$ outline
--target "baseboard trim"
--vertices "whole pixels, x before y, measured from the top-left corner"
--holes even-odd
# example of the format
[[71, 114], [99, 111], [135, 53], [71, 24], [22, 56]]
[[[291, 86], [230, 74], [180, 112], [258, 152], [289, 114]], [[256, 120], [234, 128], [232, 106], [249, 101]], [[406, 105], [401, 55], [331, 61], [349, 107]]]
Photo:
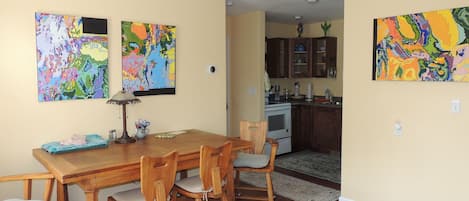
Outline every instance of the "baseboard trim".
[[339, 201], [354, 201], [352, 199], [346, 198], [342, 196], [340, 196], [339, 199]]

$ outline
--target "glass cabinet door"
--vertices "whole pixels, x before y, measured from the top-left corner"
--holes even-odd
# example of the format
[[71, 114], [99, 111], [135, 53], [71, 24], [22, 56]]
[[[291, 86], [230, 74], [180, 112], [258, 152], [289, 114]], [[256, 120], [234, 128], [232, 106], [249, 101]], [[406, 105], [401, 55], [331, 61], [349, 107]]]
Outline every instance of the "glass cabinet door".
[[290, 40], [290, 73], [291, 77], [296, 77], [294, 78], [303, 77], [311, 77], [312, 73], [311, 68], [311, 43], [312, 39], [310, 38], [293, 38], [291, 39]]
[[313, 77], [328, 77], [335, 78], [337, 73], [336, 64], [336, 49], [337, 39], [334, 37], [323, 37], [319, 38], [314, 38], [312, 44], [312, 59], [313, 57], [312, 71]]

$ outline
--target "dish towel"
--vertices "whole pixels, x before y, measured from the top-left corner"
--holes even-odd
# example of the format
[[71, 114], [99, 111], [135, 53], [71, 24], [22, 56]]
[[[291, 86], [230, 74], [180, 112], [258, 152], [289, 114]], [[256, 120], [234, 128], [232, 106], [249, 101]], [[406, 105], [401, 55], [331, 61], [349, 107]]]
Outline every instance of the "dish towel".
[[103, 139], [100, 135], [96, 134], [87, 134], [89, 135], [85, 135], [86, 139], [86, 143], [84, 144], [64, 144], [59, 141], [50, 142], [42, 145], [41, 147], [46, 151], [52, 154], [55, 154], [81, 150], [99, 148], [103, 148], [108, 146], [108, 140]]

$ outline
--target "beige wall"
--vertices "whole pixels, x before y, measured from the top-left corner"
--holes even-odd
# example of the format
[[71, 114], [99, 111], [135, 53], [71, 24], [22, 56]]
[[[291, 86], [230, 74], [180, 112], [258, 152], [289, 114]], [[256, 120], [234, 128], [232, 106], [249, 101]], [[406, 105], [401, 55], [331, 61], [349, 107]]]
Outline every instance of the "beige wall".
[[[344, 28], [343, 30], [344, 20], [333, 20], [328, 22], [332, 24], [327, 36], [337, 37], [337, 78], [312, 78], [290, 79], [271, 79], [272, 84], [279, 84], [283, 90], [283, 88], [288, 88], [291, 92], [294, 88], [294, 82], [299, 81], [302, 94], [307, 94], [307, 87], [308, 83], [311, 83], [313, 87], [313, 95], [324, 95], [325, 88], [329, 88], [332, 92], [334, 96], [342, 96], [343, 92], [342, 84], [343, 86], [343, 38]], [[278, 37], [282, 37], [286, 38], [297, 37], [296, 26], [298, 25], [275, 23], [267, 23], [266, 28], [266, 34], [268, 38]], [[309, 24], [304, 24], [304, 29], [302, 37], [321, 37], [324, 35], [320, 25], [322, 23], [313, 23]]]
[[229, 30], [231, 30], [229, 43], [231, 52], [230, 57], [230, 80], [231, 85], [230, 92], [230, 101], [231, 105], [230, 112], [230, 119], [231, 123], [230, 128], [230, 135], [239, 136], [239, 124], [240, 120], [248, 120], [257, 121], [264, 118], [264, 97], [263, 77], [265, 61], [264, 62], [265, 46], [264, 38], [265, 36], [265, 13], [262, 11], [257, 11], [236, 16], [229, 17]]
[[[467, 160], [469, 151], [469, 134], [466, 126], [469, 119], [469, 96], [467, 83], [456, 83], [385, 81], [371, 81], [372, 60], [373, 18], [468, 6], [468, 0], [436, 0], [432, 1], [420, 0], [413, 1], [401, 0], [392, 1], [376, 0], [357, 0], [355, 1], [345, 1], [344, 34], [344, 92], [343, 121], [342, 172], [342, 196], [357, 201], [406, 201], [423, 200], [430, 201], [453, 200], [467, 200], [467, 191], [469, 176], [469, 160]], [[462, 112], [458, 113], [451, 113], [450, 106], [451, 99], [460, 99]], [[403, 136], [393, 136], [393, 124], [400, 120], [403, 130]]]
[[[139, 118], [148, 119], [153, 124], [149, 127], [153, 132], [179, 129], [194, 128], [202, 129], [222, 134], [226, 134], [226, 123], [225, 94], [226, 90], [225, 19], [225, 8], [224, 1], [214, 0], [195, 1], [177, 0], [168, 1], [158, 0], [127, 1], [121, 0], [83, 0], [79, 1], [63, 0], [33, 1], [19, 0], [2, 2], [0, 9], [0, 44], [4, 47], [0, 49], [0, 89], [2, 96], [0, 122], [2, 140], [0, 142], [0, 175], [44, 171], [43, 166], [32, 157], [31, 150], [47, 142], [64, 139], [74, 134], [97, 133], [107, 137], [107, 130], [115, 128], [122, 131], [122, 121], [120, 106], [106, 104], [106, 99], [64, 101], [39, 103], [37, 97], [35, 24], [34, 15], [36, 11], [101, 18], [108, 18], [109, 54], [109, 79], [111, 96], [121, 88], [121, 36], [120, 21], [126, 20], [175, 25], [177, 26], [177, 59], [176, 70], [177, 74], [176, 95], [165, 95], [141, 97], [142, 103], [128, 106], [128, 118], [129, 132], [134, 133], [133, 122]], [[21, 196], [21, 183], [0, 184], [0, 201], [15, 194]], [[70, 190], [71, 201], [79, 201], [84, 200], [83, 192], [75, 185], [71, 185]], [[217, 66], [217, 74], [208, 75], [207, 67], [210, 63]], [[100, 200], [104, 200], [106, 195], [113, 192], [115, 187], [100, 192]]]

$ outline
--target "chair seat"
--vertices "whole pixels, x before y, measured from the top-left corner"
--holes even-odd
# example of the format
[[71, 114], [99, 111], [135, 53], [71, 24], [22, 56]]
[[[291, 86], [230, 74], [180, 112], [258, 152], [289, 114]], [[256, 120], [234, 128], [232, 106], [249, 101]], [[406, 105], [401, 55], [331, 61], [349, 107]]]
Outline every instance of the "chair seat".
[[235, 161], [233, 163], [234, 167], [241, 167], [258, 168], [262, 168], [266, 166], [269, 162], [269, 156], [262, 154], [252, 154], [241, 152], [239, 152], [237, 157]]
[[123, 191], [113, 194], [112, 196], [115, 200], [120, 201], [145, 201], [145, 199], [142, 193], [140, 188], [135, 188], [137, 189], [126, 190], [128, 191]]
[[189, 177], [175, 182], [175, 185], [189, 192], [196, 193], [210, 192], [212, 190], [204, 191], [202, 188], [202, 181], [201, 181], [199, 176], [197, 175], [195, 176]]

